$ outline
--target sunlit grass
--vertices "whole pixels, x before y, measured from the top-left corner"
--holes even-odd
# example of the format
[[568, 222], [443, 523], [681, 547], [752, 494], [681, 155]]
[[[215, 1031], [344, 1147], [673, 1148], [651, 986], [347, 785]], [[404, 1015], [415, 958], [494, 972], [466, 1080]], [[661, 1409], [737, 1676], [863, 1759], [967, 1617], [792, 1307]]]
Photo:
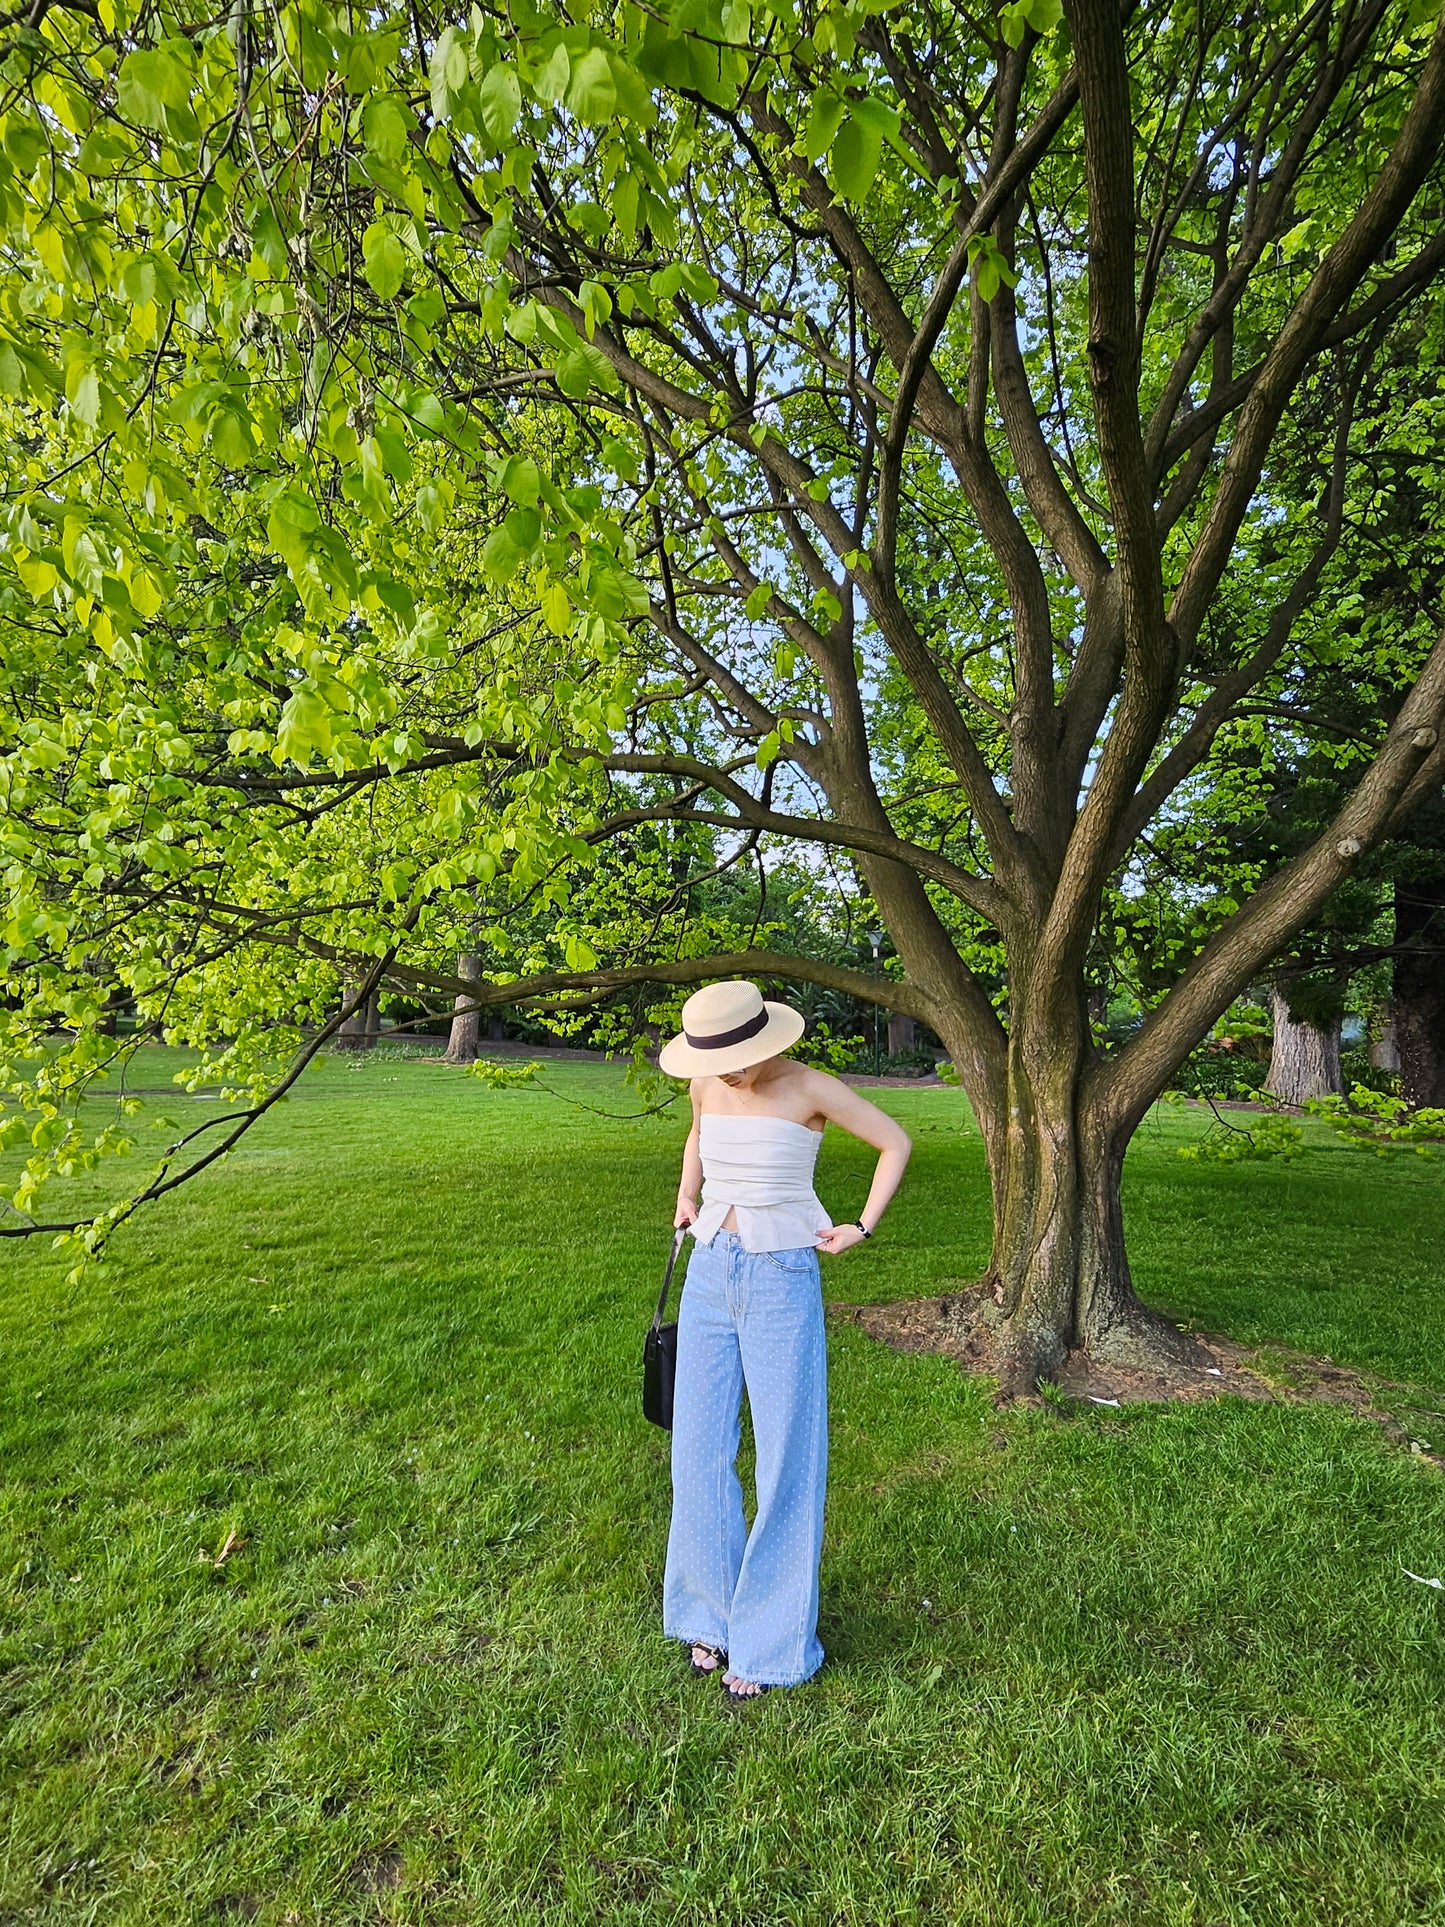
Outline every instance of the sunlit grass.
[[[1003, 1416], [944, 1359], [897, 1357], [844, 1325], [831, 1333], [832, 1466], [821, 1629], [830, 1660], [815, 1684], [732, 1716], [659, 1637], [658, 1599], [667, 1503], [666, 1441], [639, 1417], [639, 1351], [667, 1233], [683, 1120], [606, 1121], [541, 1092], [495, 1092], [432, 1065], [381, 1059], [327, 1064], [224, 1165], [126, 1228], [105, 1273], [67, 1291], [48, 1252], [1, 1252], [4, 1867], [0, 1919], [44, 1922], [787, 1923], [1430, 1923], [1445, 1916], [1442, 1597], [1402, 1573], [1445, 1574], [1445, 1488], [1436, 1472], [1337, 1411], [1246, 1406]], [[1445, 1321], [1440, 1170], [1351, 1153], [1313, 1125], [1298, 1163], [1213, 1169], [1172, 1155], [1205, 1122], [1195, 1112], [1148, 1125], [1132, 1158], [1127, 1199], [1137, 1281], [1152, 1300], [1202, 1326], [1327, 1354], [1414, 1383], [1420, 1435], [1444, 1447]], [[830, 1298], [918, 1297], [981, 1266], [988, 1225], [981, 1145], [953, 1091], [884, 1093], [918, 1145], [904, 1192], [875, 1242], [825, 1269]], [[829, 1138], [819, 1188], [842, 1215], [864, 1197], [867, 1153]], [[556, 1088], [621, 1112], [636, 1108], [610, 1068], [549, 1067]], [[205, 1111], [182, 1097], [154, 1102], [176, 1117]], [[140, 1081], [170, 1081], [159, 1053]]]

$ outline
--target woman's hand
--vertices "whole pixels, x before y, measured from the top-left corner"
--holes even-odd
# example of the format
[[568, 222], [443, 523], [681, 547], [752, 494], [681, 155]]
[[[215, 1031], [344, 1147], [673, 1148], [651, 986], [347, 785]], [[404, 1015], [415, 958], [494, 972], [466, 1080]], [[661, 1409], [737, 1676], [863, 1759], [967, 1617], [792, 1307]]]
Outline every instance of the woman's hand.
[[855, 1222], [832, 1227], [829, 1231], [818, 1234], [817, 1248], [822, 1254], [837, 1255], [863, 1242], [865, 1234]]
[[689, 1226], [696, 1221], [699, 1215], [699, 1207], [695, 1199], [680, 1194], [678, 1200], [673, 1222], [675, 1228], [680, 1229]]

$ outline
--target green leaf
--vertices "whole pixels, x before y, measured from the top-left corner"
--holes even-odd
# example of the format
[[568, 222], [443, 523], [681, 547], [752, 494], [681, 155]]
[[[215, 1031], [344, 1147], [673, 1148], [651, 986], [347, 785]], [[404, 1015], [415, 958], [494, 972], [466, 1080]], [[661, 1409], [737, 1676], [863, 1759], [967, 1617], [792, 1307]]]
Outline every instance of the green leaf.
[[688, 293], [700, 302], [706, 303], [715, 300], [719, 291], [719, 284], [713, 275], [698, 264], [689, 262], [682, 265], [682, 282]]
[[606, 121], [615, 114], [618, 101], [617, 89], [607, 54], [603, 49], [594, 47], [573, 62], [565, 97], [565, 105], [583, 121], [594, 123]]
[[611, 204], [613, 219], [618, 230], [630, 244], [636, 236], [640, 183], [639, 175], [630, 169], [621, 173], [614, 186]]
[[249, 270], [254, 277], [260, 279], [268, 275], [275, 280], [285, 279], [290, 273], [290, 257], [278, 222], [269, 207], [263, 202], [256, 208], [251, 228], [252, 258]]
[[803, 150], [810, 163], [817, 163], [832, 145], [847, 110], [847, 100], [834, 93], [821, 90], [813, 97], [803, 135]]
[[598, 325], [606, 322], [612, 311], [612, 301], [607, 289], [595, 281], [583, 280], [579, 292], [579, 299], [583, 312], [587, 338], [592, 339]]
[[1017, 276], [991, 234], [974, 237], [969, 246], [969, 261], [975, 267], [977, 288], [982, 300], [989, 303], [997, 293], [1001, 283], [1013, 288], [1017, 283]]
[[482, 557], [483, 567], [492, 578], [500, 583], [507, 583], [516, 574], [525, 558], [523, 552], [518, 548], [509, 531], [504, 526], [493, 531], [484, 546]]
[[402, 157], [408, 145], [407, 139], [410, 123], [400, 99], [393, 94], [368, 99], [363, 110], [363, 127], [365, 144], [368, 151], [384, 163], [394, 163]]
[[439, 37], [430, 64], [430, 83], [433, 112], [440, 121], [449, 118], [455, 96], [461, 92], [470, 77], [466, 47], [459, 29], [449, 25]]
[[74, 343], [68, 352], [66, 362], [65, 394], [72, 413], [87, 426], [94, 427], [99, 418], [100, 408], [99, 378], [88, 350], [83, 344]]
[[773, 584], [764, 581], [758, 583], [746, 598], [745, 607], [746, 615], [753, 620], [760, 620], [766, 613], [774, 593]]
[[537, 99], [546, 102], [560, 101], [567, 91], [570, 75], [570, 59], [567, 47], [559, 40], [533, 76], [532, 87]]
[[289, 490], [277, 496], [271, 507], [272, 519], [298, 532], [309, 533], [316, 531], [320, 526], [320, 515], [315, 505], [309, 498], [294, 491]]
[[181, 280], [169, 256], [159, 252], [151, 252], [138, 256], [126, 264], [120, 275], [120, 289], [126, 301], [134, 305], [142, 305], [175, 298], [181, 288]]
[[1010, 47], [1017, 48], [1022, 42], [1026, 27], [1041, 35], [1046, 34], [1059, 24], [1063, 16], [1062, 0], [1013, 0], [1001, 9], [999, 17], [1001, 31], [1006, 42]]
[[549, 630], [558, 637], [567, 635], [571, 625], [571, 606], [564, 587], [559, 582], [550, 582], [543, 591], [540, 600], [541, 615]]
[[129, 594], [132, 605], [143, 618], [149, 620], [159, 613], [165, 602], [164, 589], [156, 577], [146, 570], [137, 570], [133, 576], [130, 585]]
[[527, 554], [534, 549], [540, 537], [541, 519], [539, 512], [533, 507], [519, 507], [512, 510], [505, 519], [503, 526], [520, 552]]
[[560, 357], [556, 369], [556, 380], [563, 394], [575, 399], [581, 399], [594, 387], [608, 393], [615, 393], [620, 384], [613, 368], [601, 351], [585, 343], [579, 343]]
[[865, 199], [878, 172], [883, 140], [897, 134], [901, 124], [899, 115], [884, 103], [869, 98], [850, 104], [847, 118], [832, 145], [830, 160], [833, 183], [839, 195], [856, 203]]
[[188, 41], [175, 39], [156, 47], [139, 49], [127, 55], [121, 64], [116, 81], [117, 100], [123, 114], [141, 126], [154, 129], [165, 129], [168, 109], [187, 108], [193, 85], [193, 56]]
[[38, 599], [50, 593], [60, 581], [60, 574], [53, 564], [44, 558], [29, 556], [17, 560], [16, 571], [22, 584], [30, 595]]
[[509, 139], [517, 123], [521, 106], [521, 89], [515, 68], [505, 63], [491, 68], [484, 77], [478, 91], [478, 107], [483, 126], [493, 141], [500, 147]]
[[537, 464], [528, 458], [513, 456], [503, 464], [498, 475], [498, 484], [512, 502], [528, 508], [534, 507], [538, 500], [541, 488], [541, 475]]
[[332, 746], [334, 714], [314, 686], [304, 685], [294, 691], [283, 709], [278, 729], [278, 748], [284, 757], [304, 765], [310, 762], [312, 753], [327, 754]]
[[563, 394], [575, 399], [585, 398], [592, 386], [591, 373], [586, 359], [580, 350], [572, 350], [559, 359], [556, 369], [556, 381]]
[[369, 225], [363, 236], [363, 258], [366, 278], [379, 298], [389, 301], [398, 294], [405, 278], [407, 262], [404, 244], [393, 228], [382, 220]]
[[603, 444], [601, 452], [602, 459], [617, 477], [623, 481], [632, 483], [637, 481], [639, 473], [638, 457], [630, 445], [618, 439], [608, 439]]

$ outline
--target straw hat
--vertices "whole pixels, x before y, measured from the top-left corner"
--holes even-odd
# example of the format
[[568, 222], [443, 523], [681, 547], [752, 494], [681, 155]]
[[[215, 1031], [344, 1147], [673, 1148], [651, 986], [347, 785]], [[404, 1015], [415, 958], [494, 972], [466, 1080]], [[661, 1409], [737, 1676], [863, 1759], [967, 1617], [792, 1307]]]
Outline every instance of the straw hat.
[[806, 1019], [788, 1006], [764, 1001], [756, 986], [743, 980], [714, 983], [692, 995], [682, 1006], [682, 1034], [670, 1040], [660, 1051], [658, 1063], [665, 1074], [678, 1078], [732, 1074], [790, 1049], [803, 1034]]

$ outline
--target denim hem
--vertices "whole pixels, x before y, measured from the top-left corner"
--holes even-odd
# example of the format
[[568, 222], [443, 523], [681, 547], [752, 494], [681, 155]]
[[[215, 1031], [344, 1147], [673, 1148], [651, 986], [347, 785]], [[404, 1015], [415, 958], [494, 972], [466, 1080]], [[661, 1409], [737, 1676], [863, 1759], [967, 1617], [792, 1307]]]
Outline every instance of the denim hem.
[[760, 1679], [744, 1674], [738, 1676], [749, 1680], [753, 1684], [782, 1689], [804, 1684], [814, 1678], [821, 1669], [822, 1661], [811, 1672], [786, 1678]]
[[677, 1643], [688, 1649], [695, 1645], [701, 1645], [726, 1654], [728, 1650], [726, 1640], [707, 1635], [682, 1635], [670, 1633], [664, 1629], [664, 1638], [670, 1643]]

